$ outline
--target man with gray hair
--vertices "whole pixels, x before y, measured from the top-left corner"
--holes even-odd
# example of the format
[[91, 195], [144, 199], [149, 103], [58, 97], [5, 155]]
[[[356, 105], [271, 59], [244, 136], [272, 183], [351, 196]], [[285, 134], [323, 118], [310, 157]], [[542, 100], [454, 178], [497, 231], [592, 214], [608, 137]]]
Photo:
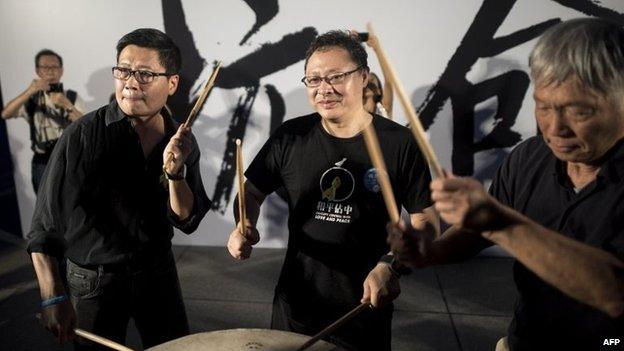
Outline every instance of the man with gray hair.
[[541, 135], [530, 138], [516, 147], [497, 172], [488, 193], [476, 179], [449, 177], [431, 182], [432, 198], [442, 218], [453, 226], [428, 246], [418, 241], [417, 234], [401, 225], [389, 226], [389, 240], [396, 256], [409, 265], [420, 266], [452, 262], [471, 257], [487, 246], [497, 244], [515, 257], [514, 277], [519, 293], [513, 320], [508, 330], [509, 336], [498, 341], [497, 350], [595, 350], [624, 339], [624, 31], [620, 25], [598, 19], [583, 18], [564, 22], [545, 32], [532, 52], [529, 63], [534, 84], [535, 116]]

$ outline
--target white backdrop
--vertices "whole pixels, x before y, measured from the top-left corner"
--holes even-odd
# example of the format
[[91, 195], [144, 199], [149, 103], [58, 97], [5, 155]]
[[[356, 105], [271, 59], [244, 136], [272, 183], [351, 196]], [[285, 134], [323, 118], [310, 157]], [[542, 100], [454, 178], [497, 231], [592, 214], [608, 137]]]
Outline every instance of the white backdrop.
[[[438, 0], [432, 1], [394, 0], [378, 1], [354, 0], [280, 1], [278, 14], [248, 39], [242, 46], [238, 44], [255, 22], [255, 12], [243, 1], [199, 1], [182, 1], [186, 21], [200, 54], [209, 63], [220, 58], [227, 65], [260, 48], [263, 44], [279, 42], [286, 34], [300, 31], [305, 27], [314, 27], [319, 34], [331, 29], [355, 29], [364, 31], [366, 22], [371, 21], [416, 107], [421, 104], [428, 89], [438, 80], [461, 43], [477, 13], [488, 0]], [[152, 27], [164, 30], [162, 5], [160, 1], [2, 0], [0, 6], [0, 80], [5, 103], [23, 91], [34, 77], [34, 55], [42, 48], [53, 49], [63, 56], [65, 71], [62, 81], [66, 87], [77, 91], [91, 110], [106, 104], [113, 90], [110, 69], [115, 63], [115, 43], [121, 36], [139, 27]], [[202, 148], [201, 170], [207, 193], [212, 196], [227, 140], [226, 134], [233, 110], [245, 88], [219, 89], [214, 90], [193, 130]], [[7, 121], [22, 226], [26, 232], [29, 228], [35, 200], [30, 181], [30, 160], [32, 156], [27, 125], [24, 120]], [[494, 35], [500, 38], [552, 18], [566, 19], [587, 15], [576, 10], [548, 0], [517, 0], [509, 13], [500, 13], [504, 19]], [[530, 40], [493, 56], [476, 60], [465, 76], [474, 85], [512, 70], [527, 71], [527, 56], [536, 40]], [[311, 112], [300, 79], [303, 74], [303, 60], [262, 78], [260, 84], [273, 84], [285, 99], [286, 119]], [[231, 203], [225, 213], [210, 212], [194, 235], [176, 234], [174, 241], [179, 244], [204, 245], [224, 245], [233, 226]], [[244, 158], [247, 165], [269, 134], [270, 107], [267, 95], [262, 90], [257, 94], [245, 135]], [[264, 234], [260, 247], [283, 247], [286, 239], [286, 205], [273, 196], [264, 207], [259, 224], [260, 233]], [[452, 116], [450, 100], [448, 99], [429, 130], [430, 139], [444, 167], [451, 168], [452, 132]], [[512, 129], [525, 139], [535, 133], [531, 86], [527, 91]], [[476, 112], [487, 114], [474, 125], [476, 130], [487, 133], [496, 123], [493, 118], [498, 102], [495, 96], [476, 105]], [[498, 162], [491, 150], [475, 153], [475, 171], [494, 168]], [[624, 2], [619, 0], [585, 1], [576, 2], [624, 13]], [[395, 97], [395, 120], [405, 124], [404, 115]], [[380, 73], [379, 64], [369, 49], [371, 70]], [[210, 72], [208, 67], [195, 84], [203, 83]]]

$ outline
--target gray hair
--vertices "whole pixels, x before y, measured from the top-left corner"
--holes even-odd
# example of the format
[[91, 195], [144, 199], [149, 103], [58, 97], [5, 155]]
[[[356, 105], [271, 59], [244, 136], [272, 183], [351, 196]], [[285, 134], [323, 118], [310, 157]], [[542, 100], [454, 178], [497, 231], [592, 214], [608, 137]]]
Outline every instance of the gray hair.
[[601, 93], [621, 103], [621, 97], [624, 92], [624, 31], [620, 25], [606, 20], [593, 18], [579, 18], [563, 22], [548, 29], [541, 37], [529, 56], [529, 64], [531, 71], [531, 76], [535, 84], [560, 84], [571, 78], [577, 79], [582, 86]]

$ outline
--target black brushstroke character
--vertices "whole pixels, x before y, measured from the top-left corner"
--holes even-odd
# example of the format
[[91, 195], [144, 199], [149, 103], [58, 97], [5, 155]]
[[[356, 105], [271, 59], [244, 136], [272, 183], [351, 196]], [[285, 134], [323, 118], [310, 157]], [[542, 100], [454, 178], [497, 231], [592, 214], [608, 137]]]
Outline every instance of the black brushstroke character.
[[[214, 86], [225, 89], [246, 88], [245, 93], [240, 97], [234, 110], [227, 134], [226, 145], [213, 196], [213, 209], [223, 214], [230, 201], [234, 183], [235, 171], [235, 139], [239, 138], [243, 140], [251, 111], [260, 87], [262, 78], [284, 69], [304, 59], [307, 48], [317, 34], [316, 28], [306, 27], [299, 31], [285, 35], [280, 41], [263, 45], [255, 51], [222, 68]], [[186, 116], [194, 101], [187, 101], [191, 86], [199, 77], [206, 62], [199, 53], [193, 40], [193, 36], [187, 25], [180, 0], [162, 0], [165, 31], [180, 47], [184, 61], [184, 68], [181, 74], [180, 92], [170, 105], [175, 115]], [[243, 0], [256, 13], [256, 22], [238, 45], [242, 45], [264, 25], [276, 16], [279, 11], [277, 0], [255, 1]], [[285, 105], [282, 95], [272, 85], [266, 85], [265, 89], [271, 108], [271, 131], [283, 122], [285, 115]]]
[[[560, 22], [559, 17], [536, 24], [503, 37], [493, 37], [517, 0], [484, 0], [478, 12], [463, 39], [436, 84], [428, 91], [425, 99], [418, 109], [423, 126], [427, 129], [433, 123], [435, 118], [447, 100], [451, 99], [453, 118], [453, 137], [452, 166], [453, 172], [459, 175], [472, 175], [474, 171], [474, 153], [481, 151], [512, 146], [520, 141], [521, 135], [511, 129], [515, 122], [529, 85], [529, 79], [526, 72], [519, 70], [511, 70], [498, 76], [476, 84], [472, 83], [466, 79], [466, 75], [479, 58], [492, 57], [535, 38], [540, 35], [548, 28]], [[475, 142], [475, 105], [492, 97], [497, 97], [498, 107], [494, 116], [495, 126], [491, 132]], [[600, 17], [624, 23], [622, 14], [598, 5], [588, 0], [552, 0], [562, 5], [579, 11], [588, 15]], [[488, 178], [492, 175], [481, 175]]]
[[258, 30], [276, 16], [279, 11], [278, 3], [277, 0], [243, 0], [254, 12], [256, 17], [256, 21], [253, 26], [243, 38], [239, 44], [239, 45], [243, 45], [252, 35], [258, 32]]

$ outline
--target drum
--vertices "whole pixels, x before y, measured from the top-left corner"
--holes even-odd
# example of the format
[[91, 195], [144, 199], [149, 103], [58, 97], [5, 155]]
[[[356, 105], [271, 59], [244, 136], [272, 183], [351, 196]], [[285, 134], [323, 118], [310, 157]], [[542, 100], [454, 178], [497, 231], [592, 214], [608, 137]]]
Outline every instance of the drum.
[[[304, 335], [285, 331], [262, 329], [232, 329], [230, 330], [216, 331], [199, 333], [190, 335], [147, 349], [147, 351], [247, 351], [295, 351], [311, 337]], [[321, 340], [316, 343], [306, 350], [313, 351], [341, 351], [343, 349]]]

